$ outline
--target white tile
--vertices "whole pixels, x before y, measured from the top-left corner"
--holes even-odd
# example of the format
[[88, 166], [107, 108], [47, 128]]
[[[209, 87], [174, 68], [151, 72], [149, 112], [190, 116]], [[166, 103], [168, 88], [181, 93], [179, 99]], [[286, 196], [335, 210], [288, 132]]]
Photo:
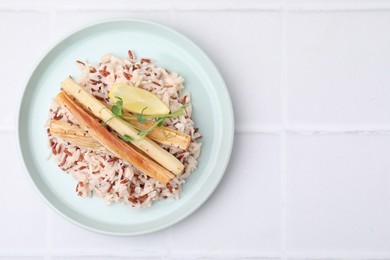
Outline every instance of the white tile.
[[2, 60], [0, 64], [0, 70], [2, 73], [2, 82], [0, 86], [0, 90], [5, 93], [4, 97], [0, 103], [0, 126], [13, 126], [15, 123], [17, 107], [19, 102], [19, 98], [29, 75], [38, 61], [50, 44], [50, 26], [49, 15], [45, 13], [33, 12], [6, 12], [0, 10], [0, 35], [2, 35], [1, 41], [0, 56]]
[[325, 253], [338, 254], [350, 254], [356, 256], [367, 254], [390, 254], [390, 228], [389, 224], [390, 214], [390, 162], [389, 158], [390, 150], [390, 135], [352, 135], [306, 136], [288, 135], [287, 157], [287, 247], [290, 252], [310, 253], [314, 255]]
[[122, 11], [62, 11], [58, 12], [55, 19], [56, 21], [56, 36], [57, 40], [60, 39], [68, 34], [85, 26], [92, 24], [96, 22], [100, 22], [112, 19], [140, 19], [160, 23], [163, 25], [169, 26], [171, 21], [170, 12], [166, 11], [135, 11], [125, 5]]
[[200, 209], [187, 219], [170, 228], [170, 235], [169, 250], [173, 256], [181, 257], [202, 256], [209, 255], [245, 257], [252, 256], [260, 256], [275, 253], [280, 249], [280, 193], [279, 158], [279, 137], [275, 135], [244, 135], [238, 134], [236, 137], [230, 164], [226, 173], [218, 188], [208, 201]]
[[44, 250], [46, 246], [45, 236], [46, 232], [46, 215], [47, 209], [43, 202], [33, 188], [27, 178], [27, 174], [23, 170], [19, 159], [17, 153], [16, 143], [14, 134], [6, 134], [2, 133], [0, 136], [0, 164], [2, 176], [2, 183], [0, 191], [0, 203], [1, 207], [0, 212], [0, 252], [24, 252], [30, 250], [37, 252]]
[[231, 259], [238, 260], [281, 260], [280, 258], [262, 257], [252, 256], [248, 257], [232, 256], [225, 256], [227, 257], [219, 256], [203, 256], [195, 257], [182, 256], [178, 257], [169, 257], [169, 259], [174, 260], [233, 260]]
[[0, 9], [33, 10], [104, 10], [121, 10], [125, 9], [136, 10], [145, 10], [149, 11], [154, 10], [169, 10], [173, 9], [178, 10], [250, 10], [254, 8], [269, 10], [279, 8], [281, 0], [248, 0], [244, 1], [230, 0], [219, 1], [199, 0], [172, 0], [168, 1], [150, 0], [146, 1], [126, 0], [119, 0], [108, 2], [104, 0], [96, 0], [92, 3], [88, 0], [69, 1], [57, 0], [37, 0], [33, 3], [28, 0], [16, 0], [12, 1], [0, 1]]
[[130, 256], [132, 257], [111, 256], [98, 256], [95, 255], [91, 256], [55, 256], [50, 259], [53, 260], [147, 260], [151, 259], [156, 260], [163, 260], [167, 259], [163, 257], [164, 256], [158, 257], [146, 257], [148, 256], [142, 257], [136, 257]]
[[319, 128], [326, 126], [349, 127], [390, 127], [390, 101], [390, 74], [388, 70], [390, 66], [390, 31], [388, 27], [390, 23], [390, 12], [384, 11], [373, 11], [369, 12], [355, 11], [353, 12], [295, 12], [289, 13], [287, 19], [286, 55], [287, 64], [286, 83], [288, 87], [288, 123], [293, 126], [315, 126]]
[[252, 127], [275, 126], [280, 126], [280, 24], [280, 14], [276, 12], [174, 12], [174, 27], [182, 33], [188, 36], [204, 50], [216, 64], [225, 80], [233, 102], [237, 129], [248, 129]]
[[192, 1], [194, 0], [171, 0], [172, 8], [182, 10], [198, 9], [203, 10], [235, 10], [256, 8], [260, 9], [264, 9], [277, 8], [280, 4], [281, 0], [247, 0], [243, 1], [231, 0], [218, 1], [202, 0]]
[[170, 4], [165, 1], [154, 0], [150, 0], [146, 3], [141, 1], [131, 0], [119, 0], [108, 2], [104, 0], [96, 0], [92, 2], [88, 0], [73, 0], [69, 1], [57, 0], [37, 0], [33, 3], [28, 0], [15, 0], [13, 1], [0, 1], [0, 8], [4, 9], [29, 10], [88, 10], [86, 11], [95, 10], [108, 10], [133, 9], [138, 10], [142, 9], [147, 10], [162, 9], [166, 9], [170, 7]]
[[133, 257], [146, 256], [153, 257], [167, 254], [167, 230], [160, 231], [152, 234], [132, 237], [116, 237], [98, 234], [83, 229], [70, 223], [57, 215], [53, 215], [51, 247], [54, 255], [79, 254], [90, 254], [95, 256], [116, 255], [128, 255]]
[[374, 6], [388, 4], [388, 0], [287, 0], [288, 5], [289, 4], [297, 4], [304, 7], [326, 6], [331, 7], [334, 9], [352, 8], [355, 7], [355, 8], [364, 7]]
[[43, 260], [47, 258], [44, 256], [0, 256], [0, 260]]

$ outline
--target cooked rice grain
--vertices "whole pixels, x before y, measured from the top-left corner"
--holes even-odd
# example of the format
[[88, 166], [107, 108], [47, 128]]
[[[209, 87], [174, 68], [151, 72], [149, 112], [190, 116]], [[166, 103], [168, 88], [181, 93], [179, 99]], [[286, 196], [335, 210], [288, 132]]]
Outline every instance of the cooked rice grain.
[[[174, 178], [165, 186], [140, 171], [128, 163], [107, 153], [99, 152], [80, 148], [72, 145], [63, 139], [52, 136], [48, 130], [49, 145], [55, 161], [63, 171], [72, 175], [77, 182], [75, 190], [78, 195], [84, 197], [93, 195], [103, 198], [108, 205], [114, 202], [125, 203], [137, 208], [143, 208], [150, 207], [154, 202], [164, 199], [171, 198], [178, 199], [185, 180], [196, 168], [201, 146], [196, 140], [201, 137], [194, 125], [191, 115], [192, 109], [191, 104], [186, 110], [185, 116], [166, 120], [164, 124], [168, 127], [192, 135], [192, 140], [188, 151], [178, 148], [160, 145], [175, 156], [186, 166], [183, 174]], [[97, 99], [109, 103], [108, 92], [111, 85], [118, 82], [125, 83], [147, 90], [155, 94], [173, 111], [190, 102], [190, 94], [183, 89], [184, 79], [176, 73], [170, 73], [165, 69], [154, 65], [151, 59], [145, 58], [137, 60], [133, 51], [128, 51], [128, 58], [120, 59], [111, 54], [104, 55], [99, 64], [91, 64], [86, 61], [75, 61], [81, 71], [82, 75], [77, 81]], [[65, 121], [77, 125], [77, 123], [69, 112], [64, 108], [53, 102], [49, 114], [49, 119]]]

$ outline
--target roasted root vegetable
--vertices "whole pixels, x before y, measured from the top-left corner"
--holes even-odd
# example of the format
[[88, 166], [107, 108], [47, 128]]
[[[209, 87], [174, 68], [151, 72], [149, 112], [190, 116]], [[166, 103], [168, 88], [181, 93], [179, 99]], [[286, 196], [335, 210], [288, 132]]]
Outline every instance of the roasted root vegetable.
[[85, 90], [84, 88], [79, 85], [69, 76], [62, 84], [62, 89], [69, 95], [75, 98], [84, 108], [104, 122], [121, 136], [135, 140], [130, 144], [133, 145], [172, 173], [178, 175], [182, 173], [184, 169], [184, 165], [175, 157], [156, 143], [146, 137], [141, 138], [138, 134], [139, 132], [128, 123], [122, 119], [115, 116], [111, 111], [111, 110]]
[[50, 120], [49, 128], [50, 132], [53, 136], [62, 138], [74, 145], [80, 148], [88, 149], [96, 151], [107, 152], [107, 150], [97, 141], [93, 138], [83, 129], [80, 126], [68, 123], [68, 122], [56, 120]]
[[77, 122], [88, 134], [116, 156], [130, 163], [149, 176], [159, 181], [163, 184], [166, 184], [175, 176], [166, 169], [131, 146], [117, 137], [106, 128], [102, 126], [98, 119], [89, 113], [76, 101], [63, 92], [61, 92], [56, 96], [55, 100], [69, 111]]
[[[148, 131], [147, 137], [159, 143], [187, 150], [190, 144], [191, 140], [191, 136], [182, 132], [167, 127], [161, 126], [163, 127], [157, 127], [153, 128], [149, 133]], [[142, 130], [146, 130], [152, 126], [152, 122], [147, 122], [143, 124], [135, 120], [123, 119], [129, 122]], [[127, 112], [124, 112], [124, 116], [130, 117], [135, 116]]]

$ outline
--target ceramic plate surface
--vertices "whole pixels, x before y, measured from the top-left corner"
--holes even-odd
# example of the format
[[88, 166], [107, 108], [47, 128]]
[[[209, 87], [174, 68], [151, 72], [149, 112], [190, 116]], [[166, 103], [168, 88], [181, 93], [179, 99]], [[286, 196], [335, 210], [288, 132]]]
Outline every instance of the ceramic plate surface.
[[[28, 80], [20, 103], [18, 123], [18, 140], [21, 156], [30, 179], [44, 200], [58, 213], [74, 223], [93, 231], [113, 235], [135, 235], [153, 232], [167, 227], [176, 223], [192, 213], [210, 196], [223, 176], [229, 160], [233, 143], [234, 129], [232, 104], [225, 84], [217, 69], [203, 51], [187, 38], [171, 29], [151, 22], [136, 20], [115, 20], [92, 25], [70, 35], [58, 43], [41, 59]], [[179, 73], [185, 80], [185, 88], [192, 93], [193, 115], [194, 120], [202, 135], [202, 148], [198, 169], [189, 177], [184, 185], [181, 200], [170, 199], [156, 203], [149, 209], [135, 209], [128, 205], [116, 204], [108, 206], [100, 198], [79, 198], [75, 191], [76, 181], [69, 175], [63, 173], [52, 160], [47, 160], [49, 153], [45, 128], [49, 108], [53, 98], [58, 92], [62, 81], [69, 75], [78, 78], [80, 73], [75, 65], [75, 60], [87, 60], [92, 63], [98, 63], [102, 55], [108, 53], [124, 58], [130, 48], [139, 57], [151, 57], [157, 65]]]

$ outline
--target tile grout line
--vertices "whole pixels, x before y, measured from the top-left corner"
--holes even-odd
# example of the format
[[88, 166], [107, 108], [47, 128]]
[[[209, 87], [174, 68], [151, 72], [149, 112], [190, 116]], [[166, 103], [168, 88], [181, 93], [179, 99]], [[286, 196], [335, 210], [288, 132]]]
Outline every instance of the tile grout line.
[[280, 223], [281, 245], [281, 259], [286, 260], [287, 258], [286, 244], [287, 236], [286, 204], [286, 180], [286, 176], [287, 134], [287, 107], [288, 89], [286, 83], [286, 54], [287, 20], [287, 12], [286, 8], [287, 4], [287, 0], [282, 0], [282, 9], [280, 15], [281, 25], [281, 36], [280, 73], [281, 117], [282, 130], [280, 133], [280, 201]]

